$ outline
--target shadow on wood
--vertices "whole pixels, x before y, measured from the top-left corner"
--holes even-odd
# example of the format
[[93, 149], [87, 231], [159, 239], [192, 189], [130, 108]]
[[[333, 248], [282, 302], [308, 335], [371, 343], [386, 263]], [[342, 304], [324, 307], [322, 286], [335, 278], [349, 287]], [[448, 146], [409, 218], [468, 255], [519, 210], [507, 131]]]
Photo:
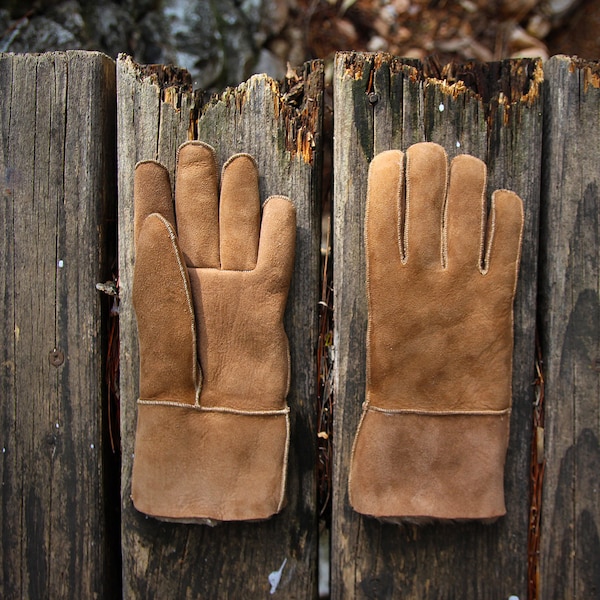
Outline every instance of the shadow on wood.
[[598, 477], [600, 470], [600, 384], [600, 303], [599, 299], [600, 267], [599, 191], [600, 177], [597, 148], [600, 135], [600, 64], [563, 57], [552, 57], [545, 66], [546, 80], [544, 135], [544, 167], [541, 236], [540, 318], [545, 378], [545, 467], [541, 538], [540, 599], [595, 598], [600, 594], [600, 499]]

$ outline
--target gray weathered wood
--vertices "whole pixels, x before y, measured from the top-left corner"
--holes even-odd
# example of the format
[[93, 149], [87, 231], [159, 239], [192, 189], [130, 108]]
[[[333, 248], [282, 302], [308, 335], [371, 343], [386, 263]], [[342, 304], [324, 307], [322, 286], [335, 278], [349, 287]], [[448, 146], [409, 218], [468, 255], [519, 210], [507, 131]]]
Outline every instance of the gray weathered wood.
[[[285, 88], [265, 76], [257, 76], [205, 104], [200, 94], [193, 95], [181, 82], [181, 74], [136, 65], [124, 56], [117, 61], [119, 198], [119, 257], [121, 312], [121, 381], [123, 465], [122, 474], [122, 531], [124, 596], [138, 598], [269, 598], [269, 573], [278, 570], [286, 559], [276, 597], [309, 598], [316, 594], [317, 569], [316, 460], [315, 404], [316, 372], [314, 353], [317, 332], [316, 311], [319, 286], [319, 239], [320, 209], [317, 195], [320, 172], [322, 89], [322, 66], [318, 63], [307, 64], [297, 81], [291, 80]], [[177, 145], [196, 137], [215, 146], [220, 164], [234, 152], [250, 152], [258, 161], [262, 199], [276, 193], [291, 196], [298, 210], [297, 257], [285, 321], [290, 340], [292, 359], [292, 383], [288, 400], [292, 413], [292, 440], [288, 471], [287, 504], [281, 514], [261, 523], [224, 523], [214, 527], [164, 523], [145, 517], [133, 508], [129, 496], [136, 416], [135, 412], [138, 384], [138, 353], [135, 320], [131, 304], [133, 260], [133, 170], [137, 160], [153, 158], [165, 163], [173, 175]]]
[[98, 53], [68, 52], [37, 55], [0, 55], [0, 171], [2, 183], [0, 254], [0, 283], [2, 343], [0, 363], [1, 532], [0, 553], [0, 597], [5, 598], [93, 598], [112, 594], [105, 516], [102, 413], [103, 381], [101, 297], [94, 284], [108, 277], [106, 256], [107, 224], [111, 205], [116, 199], [114, 154], [115, 132], [115, 66], [112, 60]]
[[[516, 61], [455, 67], [437, 75], [434, 65], [398, 59], [382, 54], [341, 53], [337, 56], [334, 74], [335, 143], [334, 148], [334, 235], [335, 345], [336, 351], [334, 492], [332, 526], [332, 598], [459, 598], [472, 599], [526, 597], [529, 472], [537, 262], [537, 237], [541, 152], [541, 65], [533, 61]], [[351, 511], [347, 498], [347, 479], [351, 448], [364, 398], [366, 321], [365, 266], [363, 243], [363, 223], [368, 164], [374, 155], [389, 148], [405, 149], [413, 143], [427, 140], [443, 144], [451, 158], [461, 151], [473, 154], [488, 162], [489, 191], [503, 187], [515, 190], [524, 200], [526, 216], [522, 263], [515, 308], [515, 349], [511, 435], [505, 473], [505, 485], [508, 515], [493, 524], [435, 524], [419, 527], [384, 524]]]
[[599, 156], [600, 122], [600, 64], [560, 56], [550, 59], [545, 66], [547, 92], [545, 96], [544, 167], [541, 234], [540, 310], [545, 382], [545, 471], [542, 510], [540, 599], [597, 598], [600, 593], [600, 486], [598, 482], [600, 470], [600, 299]]

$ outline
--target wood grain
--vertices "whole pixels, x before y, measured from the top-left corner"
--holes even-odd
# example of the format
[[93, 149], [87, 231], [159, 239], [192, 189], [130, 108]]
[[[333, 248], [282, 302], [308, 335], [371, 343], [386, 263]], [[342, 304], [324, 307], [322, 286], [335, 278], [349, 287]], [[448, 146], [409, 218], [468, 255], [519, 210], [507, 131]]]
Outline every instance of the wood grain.
[[559, 56], [549, 60], [545, 67], [547, 91], [545, 101], [543, 202], [541, 221], [540, 319], [545, 381], [545, 471], [542, 509], [540, 598], [555, 599], [597, 598], [600, 593], [600, 498], [598, 480], [600, 469], [600, 300], [600, 255], [598, 141], [600, 134], [600, 64]]
[[[122, 513], [123, 596], [137, 598], [270, 598], [268, 576], [287, 560], [276, 597], [302, 599], [316, 596], [317, 568], [316, 443], [316, 360], [321, 166], [322, 64], [310, 63], [282, 84], [259, 75], [213, 99], [191, 91], [185, 72], [165, 66], [141, 67], [122, 56], [117, 63], [118, 94], [113, 60], [96, 53], [68, 52], [37, 55], [0, 55], [0, 164], [1, 176], [0, 297], [2, 301], [0, 379], [0, 557], [0, 597], [6, 598], [116, 597], [119, 551], [112, 543], [119, 520], [111, 518], [105, 440], [103, 307], [94, 283], [109, 279], [110, 229], [114, 224], [115, 162], [118, 158], [121, 323]], [[598, 519], [600, 323], [597, 141], [600, 133], [600, 64], [557, 56], [544, 65], [544, 85], [539, 62], [523, 60], [448, 66], [376, 54], [342, 53], [336, 59], [334, 78], [335, 441], [331, 565], [333, 598], [526, 598], [527, 549], [534, 337], [537, 304], [538, 222], [541, 195], [539, 322], [545, 380], [545, 471], [541, 534], [539, 598], [594, 598], [600, 591], [600, 550]], [[132, 171], [138, 159], [157, 158], [173, 173], [177, 146], [194, 137], [215, 145], [220, 163], [237, 151], [249, 151], [259, 160], [261, 196], [278, 193], [291, 195], [298, 210], [297, 260], [286, 320], [292, 350], [293, 380], [290, 398], [293, 433], [287, 505], [283, 513], [265, 523], [225, 524], [215, 527], [161, 523], [137, 513], [129, 500], [138, 377], [137, 334], [130, 296], [133, 261]], [[505, 475], [508, 515], [495, 524], [434, 524], [421, 527], [386, 525], [353, 513], [346, 498], [349, 458], [365, 388], [366, 309], [363, 228], [367, 167], [375, 153], [425, 140], [442, 143], [450, 157], [466, 151], [487, 161], [490, 192], [502, 186], [517, 191], [525, 201], [526, 221], [521, 272], [515, 306], [515, 349], [511, 435]]]
[[[297, 76], [281, 85], [265, 76], [257, 76], [215, 98], [204, 98], [180, 83], [182, 74], [137, 66], [129, 59], [121, 56], [117, 63], [119, 149], [119, 255], [121, 311], [121, 385], [123, 464], [122, 476], [124, 596], [135, 598], [270, 598], [269, 573], [278, 570], [286, 560], [276, 597], [307, 599], [316, 595], [317, 571], [316, 444], [316, 362], [314, 358], [317, 330], [316, 311], [319, 289], [319, 240], [320, 214], [319, 197], [323, 71], [321, 63], [307, 63]], [[292, 439], [288, 471], [287, 505], [281, 514], [261, 523], [223, 523], [215, 527], [164, 523], [145, 517], [134, 509], [129, 498], [138, 382], [138, 362], [137, 335], [130, 297], [133, 260], [133, 169], [138, 160], [154, 158], [165, 164], [173, 176], [177, 146], [186, 140], [198, 137], [215, 147], [221, 165], [234, 152], [249, 152], [257, 159], [260, 175], [260, 189], [263, 200], [272, 193], [291, 196], [298, 210], [296, 261], [285, 321], [292, 354], [292, 384], [288, 399], [292, 417]]]
[[[417, 599], [526, 597], [529, 472], [537, 265], [537, 252], [542, 126], [540, 89], [541, 65], [533, 61], [512, 61], [447, 68], [415, 61], [405, 61], [383, 54], [340, 53], [335, 60], [334, 85], [335, 144], [334, 149], [334, 261], [336, 377], [334, 485], [332, 540], [332, 598], [412, 598]], [[450, 158], [463, 151], [479, 157], [488, 163], [488, 189], [510, 188], [524, 199], [526, 216], [522, 263], [515, 306], [515, 338], [511, 434], [504, 477], [508, 515], [494, 524], [435, 524], [419, 527], [384, 524], [353, 512], [348, 503], [347, 480], [352, 442], [364, 398], [366, 325], [365, 266], [363, 243], [363, 222], [368, 164], [375, 154], [390, 148], [405, 149], [413, 143], [427, 140], [443, 144]]]
[[2, 348], [0, 390], [1, 499], [0, 594], [3, 598], [89, 598], [112, 594], [116, 562], [108, 554], [103, 457], [103, 350], [101, 298], [94, 285], [108, 277], [106, 244], [111, 205], [116, 199], [114, 152], [115, 136], [115, 62], [98, 53], [68, 52], [37, 55], [1, 55], [0, 60], [0, 89], [4, 90], [0, 110], [0, 140], [2, 189], [0, 253], [0, 294], [2, 301]]

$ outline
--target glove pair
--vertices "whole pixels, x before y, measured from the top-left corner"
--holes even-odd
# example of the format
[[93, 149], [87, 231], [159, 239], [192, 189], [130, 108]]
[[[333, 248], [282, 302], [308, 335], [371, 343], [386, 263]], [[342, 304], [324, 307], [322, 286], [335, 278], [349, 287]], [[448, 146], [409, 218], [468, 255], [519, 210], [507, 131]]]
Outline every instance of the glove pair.
[[[235, 154], [224, 166], [219, 187], [214, 149], [201, 142], [187, 142], [179, 148], [174, 203], [168, 171], [154, 160], [137, 164], [135, 175], [135, 263], [133, 293], [140, 343], [140, 393], [132, 481], [132, 498], [137, 510], [164, 520], [199, 522], [266, 519], [283, 507], [289, 442], [289, 409], [286, 402], [290, 376], [289, 348], [282, 321], [294, 262], [296, 220], [293, 203], [282, 195], [268, 198], [261, 210], [256, 162], [247, 154]], [[349, 482], [350, 503], [358, 512], [384, 519], [493, 519], [504, 514], [503, 473], [510, 417], [513, 331], [512, 310], [519, 262], [523, 219], [522, 201], [506, 189], [494, 192], [489, 220], [486, 215], [484, 162], [464, 154], [453, 159], [449, 175], [444, 149], [434, 143], [420, 143], [403, 152], [393, 150], [377, 155], [370, 165], [365, 231], [368, 305], [367, 368], [366, 398], [352, 453]]]

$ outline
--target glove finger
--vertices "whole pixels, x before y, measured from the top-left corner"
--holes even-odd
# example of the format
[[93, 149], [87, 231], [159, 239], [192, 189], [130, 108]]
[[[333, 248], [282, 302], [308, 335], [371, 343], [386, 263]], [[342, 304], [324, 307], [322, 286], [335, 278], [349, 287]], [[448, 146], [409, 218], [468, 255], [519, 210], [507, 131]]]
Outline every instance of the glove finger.
[[296, 225], [296, 209], [289, 198], [281, 196], [272, 196], [264, 203], [260, 235], [257, 265], [256, 271], [264, 278], [265, 283], [272, 292], [287, 291], [291, 278], [295, 253]]
[[470, 268], [473, 273], [481, 269], [485, 208], [486, 168], [485, 163], [475, 157], [467, 155], [458, 155], [452, 162], [451, 166], [446, 208], [446, 226], [447, 266], [449, 270], [458, 271]]
[[174, 228], [175, 221], [171, 185], [168, 171], [164, 166], [153, 160], [137, 163], [134, 174], [134, 241], [136, 248], [140, 231], [147, 216], [153, 213], [161, 214]]
[[235, 270], [252, 270], [256, 265], [260, 227], [260, 202], [258, 184], [258, 170], [254, 160], [249, 154], [239, 154], [231, 157], [224, 166], [222, 180], [219, 214], [220, 246], [220, 261], [222, 269]]
[[152, 213], [145, 220], [140, 231], [134, 271], [133, 292], [133, 302], [137, 318], [140, 348], [140, 398], [194, 403], [199, 392], [200, 376], [197, 358], [195, 320], [188, 276], [172, 225], [161, 215]]
[[179, 242], [188, 267], [205, 267], [218, 268], [220, 264], [219, 257], [218, 192], [218, 177], [214, 149], [207, 144], [197, 141], [185, 142], [179, 149], [175, 191], [175, 204]]
[[378, 154], [372, 161], [369, 168], [367, 203], [365, 219], [365, 227], [367, 262], [370, 281], [374, 281], [378, 273], [385, 278], [394, 262], [400, 264], [403, 252], [402, 229], [401, 225], [404, 215], [404, 154], [398, 150], [390, 150]]
[[493, 277], [495, 281], [512, 288], [515, 286], [518, 266], [520, 258], [521, 245], [524, 217], [522, 200], [516, 193], [506, 190], [498, 190], [493, 193], [491, 214], [488, 226], [488, 244], [485, 265], [489, 277]]
[[426, 142], [413, 145], [407, 151], [406, 255], [407, 264], [412, 268], [442, 266], [442, 214], [445, 197], [447, 176], [447, 158], [444, 149], [437, 144]]

